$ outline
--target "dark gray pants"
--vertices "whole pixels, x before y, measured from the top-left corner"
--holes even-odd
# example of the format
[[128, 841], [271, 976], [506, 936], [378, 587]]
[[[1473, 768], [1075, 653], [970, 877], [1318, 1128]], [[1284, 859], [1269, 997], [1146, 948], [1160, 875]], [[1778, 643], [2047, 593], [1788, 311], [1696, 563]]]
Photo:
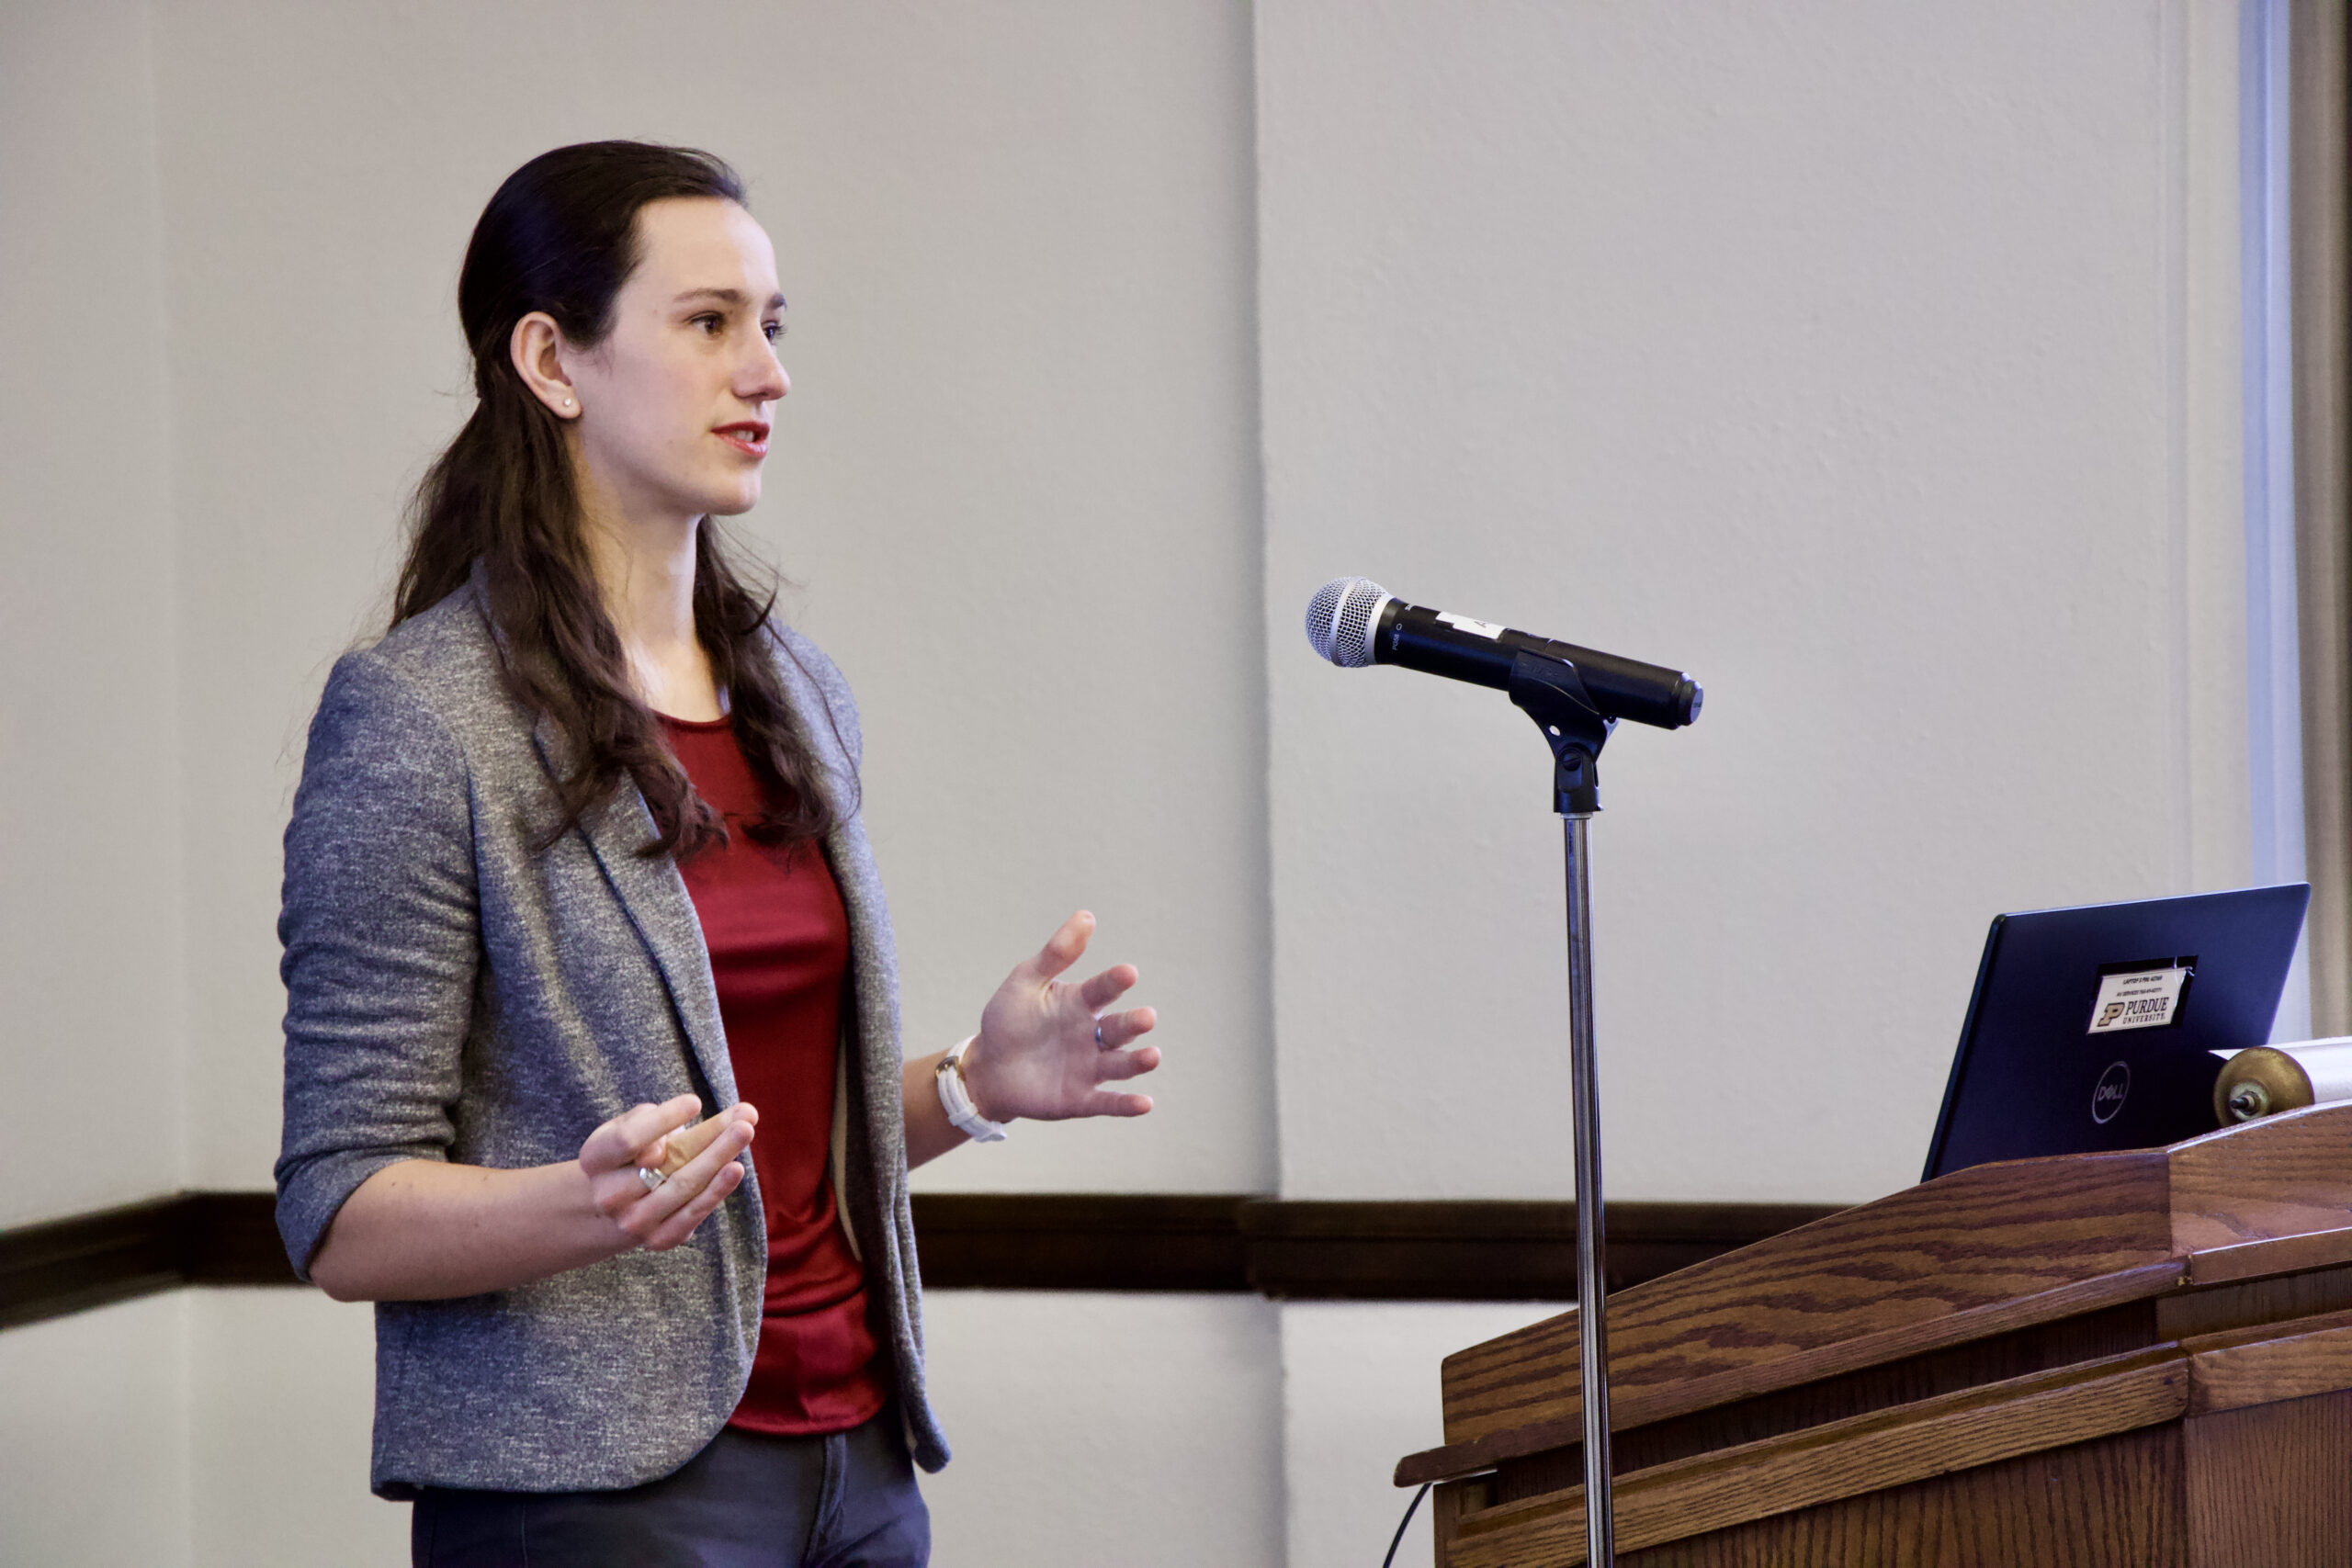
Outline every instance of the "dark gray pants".
[[929, 1557], [929, 1524], [894, 1404], [851, 1432], [820, 1437], [771, 1437], [728, 1428], [678, 1472], [652, 1483], [621, 1491], [542, 1494], [425, 1488], [413, 1506], [411, 1555], [414, 1568], [923, 1568]]

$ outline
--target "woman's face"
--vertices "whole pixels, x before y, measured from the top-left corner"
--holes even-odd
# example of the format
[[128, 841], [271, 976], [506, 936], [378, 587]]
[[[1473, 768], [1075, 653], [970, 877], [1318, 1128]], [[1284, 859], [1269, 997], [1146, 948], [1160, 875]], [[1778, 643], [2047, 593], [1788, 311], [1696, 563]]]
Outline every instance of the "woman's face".
[[773, 406], [790, 388], [775, 351], [785, 306], [769, 237], [742, 207], [722, 198], [661, 199], [640, 209], [637, 220], [641, 259], [615, 299], [609, 333], [591, 351], [564, 346], [557, 351], [577, 397], [576, 449], [591, 484], [628, 516], [648, 518], [741, 513], [758, 502]]

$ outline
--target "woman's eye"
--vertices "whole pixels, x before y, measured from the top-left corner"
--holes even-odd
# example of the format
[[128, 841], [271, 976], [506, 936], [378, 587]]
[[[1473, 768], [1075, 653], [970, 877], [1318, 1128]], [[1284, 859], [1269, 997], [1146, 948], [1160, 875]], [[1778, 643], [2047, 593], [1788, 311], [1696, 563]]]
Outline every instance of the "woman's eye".
[[691, 323], [703, 328], [708, 335], [716, 335], [724, 328], [724, 318], [715, 313], [707, 313], [692, 318]]
[[784, 323], [777, 321], [763, 322], [763, 330], [767, 340], [772, 343], [785, 335], [786, 329]]

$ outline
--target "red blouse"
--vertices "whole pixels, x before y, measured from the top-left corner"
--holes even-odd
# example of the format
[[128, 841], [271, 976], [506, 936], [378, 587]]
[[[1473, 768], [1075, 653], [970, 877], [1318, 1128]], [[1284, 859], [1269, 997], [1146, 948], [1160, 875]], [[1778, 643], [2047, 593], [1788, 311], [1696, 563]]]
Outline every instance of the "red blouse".
[[762, 1115], [752, 1150], [764, 1209], [769, 1251], [763, 1319], [751, 1379], [729, 1425], [759, 1432], [800, 1435], [844, 1430], [863, 1423], [883, 1407], [888, 1391], [869, 1319], [862, 1269], [837, 1218], [829, 1153], [850, 940], [846, 913], [822, 850], [807, 842], [785, 849], [755, 844], [737, 824], [762, 812], [763, 794], [728, 721], [691, 722], [663, 716], [666, 737], [696, 792], [729, 821], [729, 840], [690, 856], [681, 868], [708, 948], [722, 1022], [739, 1091]]

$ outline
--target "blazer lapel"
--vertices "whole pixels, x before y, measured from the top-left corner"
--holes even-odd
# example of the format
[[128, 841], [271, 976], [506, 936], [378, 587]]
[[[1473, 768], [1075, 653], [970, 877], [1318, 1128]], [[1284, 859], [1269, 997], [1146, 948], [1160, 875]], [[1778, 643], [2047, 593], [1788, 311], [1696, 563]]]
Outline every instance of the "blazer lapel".
[[[700, 922], [673, 856], [644, 857], [636, 852], [657, 836], [650, 811], [633, 782], [625, 781], [602, 807], [584, 815], [577, 827], [628, 919], [645, 944], [666, 987], [703, 1079], [718, 1109], [733, 1104], [739, 1097], [718, 1010], [714, 982]], [[552, 783], [569, 774], [577, 755], [554, 721], [541, 715], [533, 725], [533, 741]], [[477, 560], [471, 575], [477, 604], [503, 659], [509, 653], [506, 638], [490, 614], [482, 564]]]
[[876, 1237], [883, 1240], [905, 1179], [899, 1119], [900, 1059], [896, 956], [888, 906], [857, 805], [854, 766], [831, 720], [825, 694], [779, 639], [773, 658], [781, 681], [842, 817], [822, 844], [851, 927], [851, 1006], [842, 1053], [845, 1081], [854, 1077], [858, 1089], [855, 1105], [876, 1192], [883, 1205]]
[[[582, 817], [579, 828], [620, 905], [649, 950], [665, 983], [696, 1062], [718, 1108], [729, 1106], [739, 1098], [717, 1001], [716, 990], [700, 923], [673, 856], [644, 856], [636, 852], [656, 837], [655, 825], [636, 784], [626, 781], [604, 807]], [[544, 717], [535, 726], [534, 738], [552, 778], [560, 777], [560, 737]]]

